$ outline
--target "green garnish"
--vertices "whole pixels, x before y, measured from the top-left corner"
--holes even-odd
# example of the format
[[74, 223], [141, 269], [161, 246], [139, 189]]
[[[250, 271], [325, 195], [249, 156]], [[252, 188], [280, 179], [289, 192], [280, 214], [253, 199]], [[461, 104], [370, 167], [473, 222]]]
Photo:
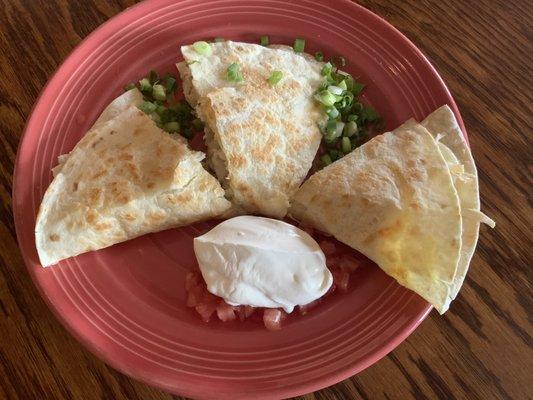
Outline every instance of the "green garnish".
[[293, 48], [295, 52], [300, 53], [304, 51], [305, 47], [305, 40], [301, 38], [297, 38], [294, 42]]
[[166, 95], [165, 88], [163, 85], [159, 84], [154, 84], [156, 85], [153, 85], [152, 95], [155, 100], [164, 101], [165, 101], [167, 96]]
[[268, 35], [264, 35], [260, 37], [260, 45], [263, 46], [268, 46], [269, 44], [269, 37]]
[[167, 92], [172, 93], [176, 90], [177, 86], [177, 82], [175, 77], [174, 77], [170, 74], [166, 74], [162, 81], [163, 86], [164, 84], [165, 89]]
[[159, 76], [157, 72], [153, 70], [152, 69], [149, 73], [149, 80], [152, 85], [158, 82], [159, 80]]
[[[324, 79], [317, 89], [314, 98], [323, 105], [323, 109], [329, 119], [324, 126], [319, 126], [321, 131], [327, 152], [323, 155], [322, 159], [329, 157], [328, 161], [335, 161], [359, 146], [369, 139], [369, 134], [384, 126], [383, 121], [375, 109], [362, 103], [359, 97], [365, 86], [361, 83], [354, 80], [351, 75], [337, 69], [340, 66], [346, 66], [346, 60], [340, 56], [324, 64], [320, 72]], [[318, 51], [315, 55], [315, 59], [322, 61], [324, 56]], [[329, 165], [323, 159], [323, 165]]]
[[350, 139], [347, 137], [342, 137], [341, 144], [341, 149], [342, 151], [345, 155], [352, 151], [351, 143]]
[[212, 51], [211, 47], [209, 43], [205, 41], [198, 41], [192, 44], [193, 48], [198, 54], [199, 54], [207, 56], [211, 55]]
[[322, 52], [316, 52], [315, 55], [315, 60], [321, 62], [324, 60], [324, 56]]
[[273, 71], [267, 80], [270, 85], [274, 85], [278, 83], [283, 77], [283, 75], [282, 71], [276, 70], [277, 71]]
[[124, 86], [124, 91], [128, 91], [133, 89], [137, 87], [136, 86], [134, 83], [130, 83]]
[[164, 130], [171, 133], [176, 133], [180, 131], [180, 125], [178, 122], [174, 121], [166, 123], [165, 123], [163, 127]]
[[321, 160], [322, 162], [325, 166], [329, 165], [333, 162], [329, 154], [325, 154], [321, 156]]
[[212, 40], [216, 43], [223, 42], [226, 40], [224, 38], [220, 37], [216, 37]]
[[334, 66], [339, 67], [343, 67], [346, 65], [346, 61], [344, 57], [340, 56], [335, 56], [332, 61], [334, 65]]
[[192, 125], [196, 131], [200, 131], [204, 129], [204, 123], [198, 118], [197, 118], [192, 121]]
[[328, 107], [330, 107], [334, 105], [337, 100], [335, 95], [333, 94], [327, 90], [323, 90], [315, 95], [315, 98], [324, 105]]
[[358, 127], [356, 122], [354, 121], [348, 121], [345, 125], [344, 127], [343, 134], [346, 137], [350, 137], [354, 135], [358, 132]]
[[156, 105], [153, 103], [148, 101], [144, 101], [143, 103], [138, 106], [138, 108], [146, 114], [151, 114], [157, 109], [157, 105]]
[[227, 69], [227, 80], [231, 82], [241, 82], [244, 80], [240, 71], [240, 67], [237, 63], [233, 62], [235, 63], [230, 64], [228, 68]]
[[321, 75], [324, 76], [328, 76], [331, 74], [333, 67], [331, 63], [329, 62], [328, 62], [322, 67], [321, 71]]
[[140, 91], [144, 94], [151, 94], [152, 90], [152, 84], [151, 84], [149, 79], [148, 78], [144, 78], [139, 81], [139, 87]]

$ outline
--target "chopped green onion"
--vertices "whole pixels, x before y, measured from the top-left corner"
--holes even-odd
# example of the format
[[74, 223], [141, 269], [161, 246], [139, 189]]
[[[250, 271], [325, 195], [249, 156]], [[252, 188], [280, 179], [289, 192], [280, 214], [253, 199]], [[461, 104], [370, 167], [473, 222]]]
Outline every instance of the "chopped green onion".
[[157, 72], [153, 70], [152, 69], [149, 73], [149, 80], [151, 84], [154, 84], [159, 81], [159, 76]]
[[151, 119], [152, 119], [159, 127], [161, 123], [161, 119], [160, 116], [156, 113], [151, 113], [153, 114], [150, 114]]
[[177, 122], [173, 121], [171, 122], [165, 123], [163, 127], [165, 131], [172, 133], [175, 133], [180, 131], [180, 124]]
[[153, 87], [153, 89], [152, 94], [155, 100], [164, 101], [166, 100], [166, 94], [164, 86], [159, 84], [155, 84]]
[[336, 130], [336, 121], [334, 120], [329, 120], [326, 126], [325, 132], [326, 130], [326, 135], [330, 135], [332, 136], [335, 134]]
[[342, 95], [342, 94], [344, 90], [341, 88], [337, 86], [329, 85], [331, 86], [328, 86], [327, 90], [331, 93], [335, 95]]
[[353, 88], [350, 90], [354, 93], [353, 94], [357, 96], [357, 95], [361, 93], [365, 86], [364, 84], [358, 82], [354, 82], [353, 84]]
[[204, 129], [204, 123], [198, 118], [197, 118], [192, 121], [192, 126], [193, 126], [195, 130], [200, 131]]
[[323, 90], [315, 95], [316, 99], [323, 104], [328, 107], [333, 106], [337, 100], [336, 96], [327, 90]]
[[326, 112], [330, 118], [334, 119], [338, 117], [340, 113], [339, 112], [335, 107], [328, 107], [326, 111]]
[[139, 81], [139, 87], [141, 92], [145, 94], [148, 94], [152, 92], [152, 84], [151, 84], [149, 79], [148, 78], [144, 78]]
[[175, 77], [170, 74], [166, 74], [162, 81], [162, 82], [167, 92], [172, 93], [176, 90], [177, 82], [175, 78]]
[[294, 42], [293, 48], [295, 52], [300, 53], [304, 51], [305, 47], [305, 40], [301, 38], [297, 38]]
[[345, 123], [340, 121], [338, 121], [337, 123], [336, 121], [336, 125], [335, 136], [336, 138], [341, 136], [344, 129]]
[[146, 114], [150, 114], [154, 112], [155, 111], [157, 107], [154, 103], [146, 101], [144, 102], [137, 107]]
[[192, 110], [191, 108], [186, 101], [181, 101], [171, 106], [170, 109], [174, 111], [179, 119], [182, 119], [187, 117], [191, 115]]
[[356, 122], [354, 121], [348, 121], [345, 125], [344, 127], [343, 134], [346, 137], [350, 137], [354, 135], [358, 132], [358, 127]]
[[375, 110], [375, 109], [370, 106], [364, 106], [363, 110], [361, 111], [361, 115], [363, 119], [369, 122], [373, 122], [378, 120], [380, 118], [378, 113]]
[[335, 149], [328, 149], [328, 153], [333, 162], [343, 157], [344, 154], [340, 151]]
[[347, 137], [343, 137], [341, 141], [341, 149], [344, 154], [348, 154], [352, 150], [351, 146], [351, 142], [349, 138]]
[[349, 89], [347, 87], [346, 81], [344, 80], [342, 80], [337, 86], [344, 90], [345, 90]]
[[359, 117], [357, 117], [359, 116], [355, 114], [351, 114], [345, 119], [349, 122], [353, 121], [357, 121]]
[[362, 103], [358, 102], [352, 105], [354, 106], [352, 108], [354, 112], [358, 113], [362, 111], [364, 106], [363, 105]]
[[133, 83], [130, 83], [125, 86], [124, 87], [124, 91], [128, 91], [133, 89], [137, 86]]
[[322, 52], [316, 52], [315, 55], [315, 60], [321, 62], [324, 60], [324, 56]]
[[225, 40], [224, 38], [220, 37], [215, 37], [213, 41], [216, 43], [224, 42]]
[[325, 166], [329, 165], [333, 162], [329, 154], [325, 154], [321, 156], [321, 160], [322, 162]]
[[192, 44], [193, 48], [198, 54], [199, 54], [207, 56], [211, 55], [212, 51], [210, 44], [204, 41], [198, 41]]
[[331, 74], [333, 67], [331, 63], [329, 62], [328, 62], [322, 67], [321, 71], [321, 75], [324, 76], [328, 76]]
[[345, 91], [339, 101], [340, 101], [340, 104], [337, 106], [342, 109], [351, 107], [351, 106], [353, 102], [354, 96], [351, 92]]
[[273, 71], [270, 76], [267, 80], [270, 85], [274, 85], [278, 83], [283, 77], [283, 75], [282, 71], [276, 70], [277, 71]]
[[244, 80], [240, 71], [240, 67], [237, 63], [233, 62], [235, 63], [230, 64], [228, 68], [227, 69], [227, 80], [231, 82], [241, 82]]
[[337, 67], [343, 67], [346, 65], [346, 61], [344, 57], [340, 56], [337, 56], [333, 58], [333, 64]]
[[260, 37], [260, 45], [263, 46], [268, 46], [269, 44], [269, 37], [268, 35], [264, 35]]

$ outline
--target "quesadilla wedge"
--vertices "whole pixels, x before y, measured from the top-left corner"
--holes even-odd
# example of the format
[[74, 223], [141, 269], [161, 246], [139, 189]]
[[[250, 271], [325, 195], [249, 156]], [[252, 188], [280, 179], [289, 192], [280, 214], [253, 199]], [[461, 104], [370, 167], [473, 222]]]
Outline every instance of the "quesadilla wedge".
[[175, 139], [158, 128], [149, 117], [132, 105], [106, 122], [99, 123], [80, 140], [57, 173], [45, 194], [37, 218], [35, 233], [37, 249], [42, 266], [49, 266], [63, 259], [89, 251], [103, 248], [148, 233], [188, 224], [220, 215], [230, 207], [218, 182], [202, 166], [203, 153], [190, 150], [182, 137]]
[[[462, 226], [462, 239], [461, 252], [456, 275], [452, 283], [451, 298], [455, 299], [463, 283], [478, 240], [480, 223], [483, 222], [494, 228], [495, 223], [480, 211], [480, 205], [477, 170], [470, 150], [463, 136], [460, 128], [452, 111], [448, 106], [444, 105], [429, 115], [421, 123], [432, 135], [436, 140], [450, 170], [453, 182], [458, 194], [461, 208]], [[396, 130], [408, 129], [417, 124], [415, 120], [410, 120]]]
[[[253, 44], [229, 42], [211, 43], [211, 52], [207, 55], [198, 54], [192, 46], [182, 46], [185, 62], [178, 64], [186, 98], [206, 125], [205, 136], [209, 164], [226, 190], [226, 197], [241, 211], [281, 218], [286, 214], [290, 199], [307, 174], [320, 144], [321, 136], [317, 123], [324, 118], [319, 106], [313, 99], [313, 94], [322, 81], [320, 70], [323, 64], [286, 49], [273, 49]], [[242, 74], [243, 82], [233, 82], [227, 79], [228, 66], [234, 63], [238, 65]], [[274, 71], [281, 71], [282, 79], [276, 84], [269, 83], [268, 79]]]
[[425, 128], [418, 124], [406, 129], [377, 136], [334, 163], [311, 176], [300, 188], [293, 198], [289, 213], [295, 218], [332, 235], [340, 241], [359, 251], [378, 264], [378, 266], [404, 286], [416, 292], [433, 305], [441, 314], [447, 310], [452, 294], [452, 286], [460, 256], [462, 224], [459, 200], [446, 162], [435, 140]]

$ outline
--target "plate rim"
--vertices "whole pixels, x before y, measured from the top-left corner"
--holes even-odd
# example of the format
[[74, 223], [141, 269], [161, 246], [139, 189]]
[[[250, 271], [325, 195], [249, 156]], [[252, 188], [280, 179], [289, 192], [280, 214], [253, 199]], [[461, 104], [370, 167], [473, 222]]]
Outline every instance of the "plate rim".
[[[191, 393], [185, 390], [176, 390], [175, 386], [161, 382], [149, 374], [143, 375], [138, 368], [131, 368], [110, 356], [76, 329], [72, 320], [68, 320], [61, 312], [60, 307], [55, 304], [49, 293], [45, 289], [29, 262], [28, 252], [24, 250], [28, 246], [18, 239], [23, 235], [18, 209], [17, 192], [22, 184], [18, 178], [21, 161], [21, 150], [24, 145], [29, 128], [36, 117], [34, 112], [40, 106], [42, 99], [52, 84], [59, 80], [59, 75], [71, 59], [104, 30], [117, 23], [138, 8], [149, 7], [166, 0], [144, 0], [119, 12], [100, 25], [79, 42], [63, 59], [44, 85], [31, 108], [17, 147], [17, 151], [14, 166], [12, 192], [11, 190], [13, 216], [17, 240], [25, 266], [42, 299], [61, 324], [81, 345], [95, 356], [118, 371], [148, 385], [159, 388], [174, 394], [190, 396], [196, 396], [200, 393]], [[365, 359], [339, 371], [309, 382], [275, 388], [265, 395], [254, 395], [254, 398], [263, 399], [297, 396], [315, 391], [335, 384], [364, 370], [378, 361], [392, 351], [410, 335], [430, 313], [433, 307], [429, 304], [414, 318], [408, 327], [385, 343], [376, 351]], [[429, 69], [438, 82], [448, 99], [448, 104], [455, 115], [465, 140], [469, 143], [466, 128], [453, 96], [441, 76], [425, 54], [404, 34], [384, 18], [359, 4], [348, 0], [337, 0], [338, 3], [343, 3], [345, 7], [353, 7], [378, 23], [384, 25], [393, 32], [395, 36], [410, 48], [413, 52]]]

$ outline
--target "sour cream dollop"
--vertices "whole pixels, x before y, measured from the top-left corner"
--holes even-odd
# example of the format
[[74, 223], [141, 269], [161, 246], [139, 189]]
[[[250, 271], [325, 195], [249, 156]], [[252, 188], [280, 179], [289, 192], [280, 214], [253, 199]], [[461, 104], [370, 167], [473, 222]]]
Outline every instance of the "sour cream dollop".
[[248, 305], [257, 307], [282, 308], [288, 313], [292, 312], [295, 306], [309, 303], [323, 296], [331, 286], [333, 281], [332, 275], [326, 266], [325, 256], [316, 241], [304, 231], [284, 222], [267, 218], [251, 216], [240, 216], [222, 222], [210, 231], [194, 239], [194, 251], [209, 292], [223, 298], [230, 305]]

